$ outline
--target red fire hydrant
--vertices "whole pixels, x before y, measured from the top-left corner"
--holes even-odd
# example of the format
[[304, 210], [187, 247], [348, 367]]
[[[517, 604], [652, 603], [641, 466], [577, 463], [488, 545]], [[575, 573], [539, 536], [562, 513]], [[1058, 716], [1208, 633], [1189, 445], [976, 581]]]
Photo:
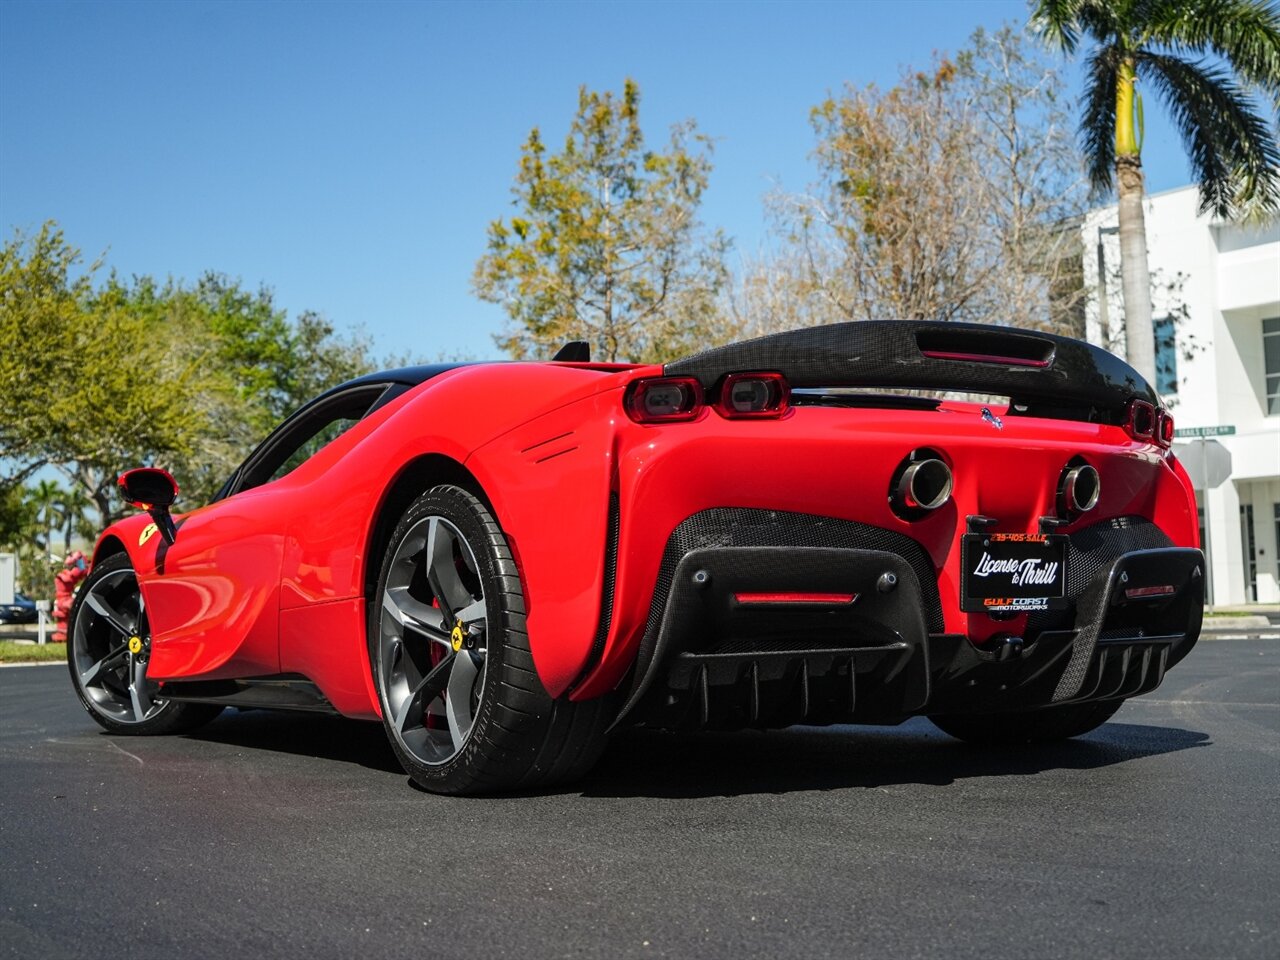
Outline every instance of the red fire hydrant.
[[68, 555], [64, 561], [64, 570], [55, 576], [55, 600], [53, 614], [55, 626], [51, 641], [65, 643], [67, 639], [67, 620], [72, 603], [75, 588], [87, 575], [87, 563], [84, 554], [77, 550]]

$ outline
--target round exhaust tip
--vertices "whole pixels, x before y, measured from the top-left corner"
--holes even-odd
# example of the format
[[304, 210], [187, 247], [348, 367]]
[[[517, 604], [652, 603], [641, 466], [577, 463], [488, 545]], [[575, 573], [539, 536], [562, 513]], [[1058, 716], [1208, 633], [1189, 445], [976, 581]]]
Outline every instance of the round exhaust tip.
[[942, 507], [950, 498], [953, 486], [953, 478], [950, 468], [942, 460], [931, 458], [912, 463], [907, 467], [898, 486], [898, 502], [907, 509], [931, 511]]
[[1062, 490], [1063, 505], [1068, 513], [1084, 513], [1090, 511], [1097, 505], [1100, 494], [1100, 478], [1096, 468], [1086, 464], [1069, 468], [1064, 475]]

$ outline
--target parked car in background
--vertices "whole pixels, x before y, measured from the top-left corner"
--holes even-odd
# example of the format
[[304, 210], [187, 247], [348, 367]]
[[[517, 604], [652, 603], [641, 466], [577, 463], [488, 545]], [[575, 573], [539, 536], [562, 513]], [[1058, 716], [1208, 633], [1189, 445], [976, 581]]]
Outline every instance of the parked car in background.
[[0, 604], [0, 624], [18, 624], [33, 623], [37, 621], [37, 612], [35, 602], [21, 592], [16, 592], [14, 602], [10, 604]]

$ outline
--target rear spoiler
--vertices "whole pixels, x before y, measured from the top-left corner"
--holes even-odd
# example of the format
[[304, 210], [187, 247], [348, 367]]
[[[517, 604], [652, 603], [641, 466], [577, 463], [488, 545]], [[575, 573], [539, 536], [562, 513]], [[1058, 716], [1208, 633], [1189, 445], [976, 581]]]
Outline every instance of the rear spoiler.
[[1006, 396], [1026, 413], [1120, 423], [1133, 398], [1160, 406], [1158, 395], [1139, 373], [1119, 358], [1088, 343], [1056, 335], [993, 325], [915, 321], [861, 321], [804, 328], [719, 347], [665, 365], [665, 375], [695, 377], [708, 391], [729, 372], [780, 371], [793, 388], [850, 387], [939, 390]]

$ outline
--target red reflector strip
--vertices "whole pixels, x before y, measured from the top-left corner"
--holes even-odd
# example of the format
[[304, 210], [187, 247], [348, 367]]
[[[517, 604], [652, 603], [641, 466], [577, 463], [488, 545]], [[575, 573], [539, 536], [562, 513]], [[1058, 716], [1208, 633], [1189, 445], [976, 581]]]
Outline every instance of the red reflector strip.
[[1050, 361], [1046, 359], [1023, 358], [994, 355], [959, 352], [931, 350], [921, 350], [924, 357], [935, 359], [981, 362], [1015, 366], [1042, 368], [1049, 366]]
[[1160, 586], [1155, 586], [1125, 589], [1125, 595], [1127, 599], [1137, 599], [1157, 597], [1170, 596], [1176, 593], [1176, 588], [1172, 585], [1162, 585]]
[[842, 605], [852, 604], [858, 598], [859, 594], [783, 592], [750, 592], [746, 593], [734, 593], [734, 599], [741, 604], [809, 604]]

